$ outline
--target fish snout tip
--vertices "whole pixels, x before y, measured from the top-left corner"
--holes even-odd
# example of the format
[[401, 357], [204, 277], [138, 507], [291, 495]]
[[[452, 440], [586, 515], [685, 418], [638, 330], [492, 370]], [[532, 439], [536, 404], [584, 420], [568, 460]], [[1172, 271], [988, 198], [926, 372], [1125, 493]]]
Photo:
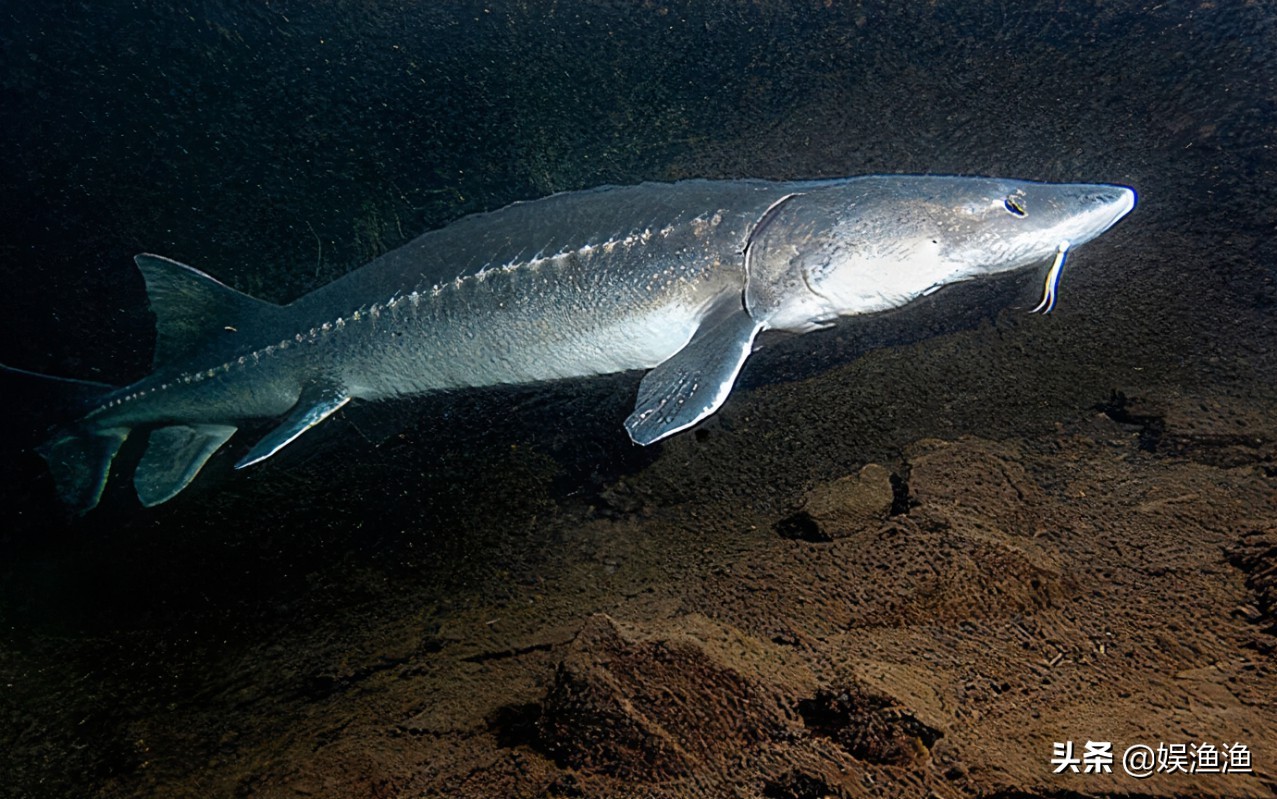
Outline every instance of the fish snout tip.
[[1138, 201], [1137, 191], [1134, 188], [1126, 186], [1118, 186], [1114, 188], [1117, 190], [1118, 198], [1116, 204], [1122, 209], [1122, 216], [1134, 209]]
[[1103, 191], [1099, 193], [1099, 199], [1102, 205], [1111, 210], [1115, 221], [1120, 219], [1133, 210], [1137, 203], [1137, 193], [1134, 188], [1120, 185], [1105, 186]]
[[1138, 201], [1136, 190], [1128, 186], [1114, 185], [1104, 185], [1094, 192], [1091, 196], [1097, 218], [1093, 215], [1093, 219], [1100, 223], [1100, 227], [1082, 240], [1099, 235], [1122, 219], [1134, 209]]

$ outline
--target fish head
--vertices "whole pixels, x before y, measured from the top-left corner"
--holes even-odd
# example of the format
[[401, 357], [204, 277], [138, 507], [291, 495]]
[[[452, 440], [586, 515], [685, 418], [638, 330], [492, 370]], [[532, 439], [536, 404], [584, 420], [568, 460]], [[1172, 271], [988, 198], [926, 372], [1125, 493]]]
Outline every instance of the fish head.
[[1099, 236], [1134, 208], [1135, 192], [1128, 187], [1098, 184], [1053, 184], [1001, 179], [928, 176], [874, 176], [806, 184], [779, 202], [755, 225], [746, 250], [746, 306], [766, 327], [803, 332], [825, 326], [838, 317], [890, 310], [953, 283], [1062, 259], [1064, 250]]
[[1137, 197], [1133, 189], [1123, 186], [1100, 184], [1056, 184], [1006, 180], [977, 179], [957, 179], [961, 184], [950, 189], [953, 196], [950, 201], [931, 211], [931, 228], [937, 231], [944, 259], [963, 268], [966, 277], [1003, 272], [1049, 260], [1061, 249], [1085, 243], [1105, 232], [1134, 208]]

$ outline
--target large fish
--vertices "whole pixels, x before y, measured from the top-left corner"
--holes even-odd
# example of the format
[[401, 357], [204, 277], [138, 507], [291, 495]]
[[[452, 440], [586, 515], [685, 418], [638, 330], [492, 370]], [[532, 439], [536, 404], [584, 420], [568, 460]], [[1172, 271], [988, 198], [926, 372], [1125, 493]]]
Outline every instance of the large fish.
[[1049, 310], [1067, 249], [1101, 234], [1133, 208], [1136, 194], [1128, 187], [959, 177], [893, 175], [796, 182], [698, 180], [564, 193], [469, 217], [428, 233], [284, 307], [257, 300], [175, 261], [148, 254], [136, 256], [158, 324], [153, 373], [123, 388], [65, 380], [80, 404], [75, 420], [59, 428], [41, 448], [63, 500], [81, 513], [97, 505], [113, 458], [133, 429], [146, 430], [150, 436], [133, 478], [137, 494], [146, 507], [164, 503], [182, 490], [245, 419], [283, 416], [281, 423], [238, 460], [238, 468], [264, 460], [353, 400], [370, 401], [464, 387], [525, 383], [649, 368], [625, 426], [635, 443], [649, 444], [696, 424], [723, 404], [759, 333], [768, 330], [813, 331], [842, 317], [891, 310], [951, 283], [1051, 261], [1041, 310]]

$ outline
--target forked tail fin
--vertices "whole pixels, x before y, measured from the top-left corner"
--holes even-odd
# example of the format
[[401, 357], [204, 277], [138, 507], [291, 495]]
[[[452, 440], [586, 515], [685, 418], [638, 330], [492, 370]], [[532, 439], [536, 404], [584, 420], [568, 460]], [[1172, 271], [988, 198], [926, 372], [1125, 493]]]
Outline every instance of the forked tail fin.
[[97, 506], [108, 477], [110, 466], [129, 433], [129, 428], [116, 427], [92, 431], [79, 431], [69, 428], [36, 449], [45, 460], [53, 476], [58, 493], [65, 504], [78, 514], [82, 514]]
[[[86, 512], [97, 505], [106, 481], [110, 465], [129, 432], [125, 427], [90, 429], [73, 424], [57, 429], [51, 437], [35, 449], [49, 465], [59, 496], [78, 513]], [[56, 421], [79, 416], [117, 388], [107, 384], [49, 376], [0, 365], [0, 377], [5, 387], [4, 395], [12, 400], [12, 417], [5, 422], [19, 446], [27, 446], [45, 433]]]
[[[0, 366], [0, 395], [14, 400], [14, 414], [26, 415], [19, 421], [5, 417], [1, 422], [19, 432], [18, 446], [28, 447], [44, 436], [48, 439], [34, 448], [47, 461], [61, 499], [77, 513], [84, 513], [98, 505], [112, 463], [132, 428], [111, 422], [110, 417], [88, 416], [116, 387], [98, 383], [52, 377]], [[145, 280], [151, 308], [157, 319], [157, 343], [153, 364], [158, 369], [177, 361], [220, 356], [222, 352], [256, 336], [279, 310], [278, 306], [250, 297], [189, 266], [158, 256], [143, 253], [134, 259]], [[132, 477], [141, 504], [150, 507], [171, 499], [191, 482], [212, 455], [237, 431], [230, 424], [197, 421], [175, 424], [161, 416], [136, 423], [149, 431], [149, 441]]]
[[[48, 464], [60, 499], [77, 514], [84, 514], [98, 505], [113, 461], [132, 429], [122, 425], [99, 427], [82, 421], [54, 427], [51, 435], [34, 448]], [[143, 455], [134, 472], [134, 485], [143, 506], [151, 507], [171, 499], [192, 481], [207, 461], [237, 430], [228, 424], [194, 424], [168, 425], [152, 429]], [[23, 396], [16, 409], [27, 414], [27, 419], [16, 423], [13, 437], [18, 439], [19, 446], [27, 446], [51, 427], [48, 420], [39, 418], [51, 412], [61, 417], [77, 418], [116, 388], [103, 384], [52, 377], [0, 365], [0, 380], [15, 387], [6, 396]]]

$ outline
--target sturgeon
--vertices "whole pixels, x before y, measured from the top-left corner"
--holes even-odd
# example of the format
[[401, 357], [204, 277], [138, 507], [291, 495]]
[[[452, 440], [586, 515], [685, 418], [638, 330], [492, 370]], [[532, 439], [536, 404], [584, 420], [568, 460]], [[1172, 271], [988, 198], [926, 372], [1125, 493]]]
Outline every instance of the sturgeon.
[[185, 488], [244, 420], [281, 416], [283, 421], [238, 460], [237, 469], [263, 461], [353, 400], [374, 401], [449, 389], [576, 378], [630, 370], [647, 370], [625, 428], [636, 444], [648, 445], [696, 424], [723, 405], [759, 334], [770, 329], [802, 333], [830, 326], [837, 318], [888, 311], [955, 282], [1050, 262], [1041, 310], [1050, 311], [1067, 249], [1098, 236], [1134, 208], [1135, 192], [1123, 186], [1043, 183], [991, 178], [880, 175], [816, 181], [694, 180], [563, 193], [470, 216], [426, 234], [288, 305], [279, 306], [243, 294], [191, 267], [150, 253], [136, 256], [158, 327], [153, 372], [128, 387], [58, 379], [78, 401], [77, 413], [40, 447], [62, 500], [81, 514], [98, 504], [114, 457], [133, 430], [150, 436], [132, 479], [143, 506], [165, 503]]

